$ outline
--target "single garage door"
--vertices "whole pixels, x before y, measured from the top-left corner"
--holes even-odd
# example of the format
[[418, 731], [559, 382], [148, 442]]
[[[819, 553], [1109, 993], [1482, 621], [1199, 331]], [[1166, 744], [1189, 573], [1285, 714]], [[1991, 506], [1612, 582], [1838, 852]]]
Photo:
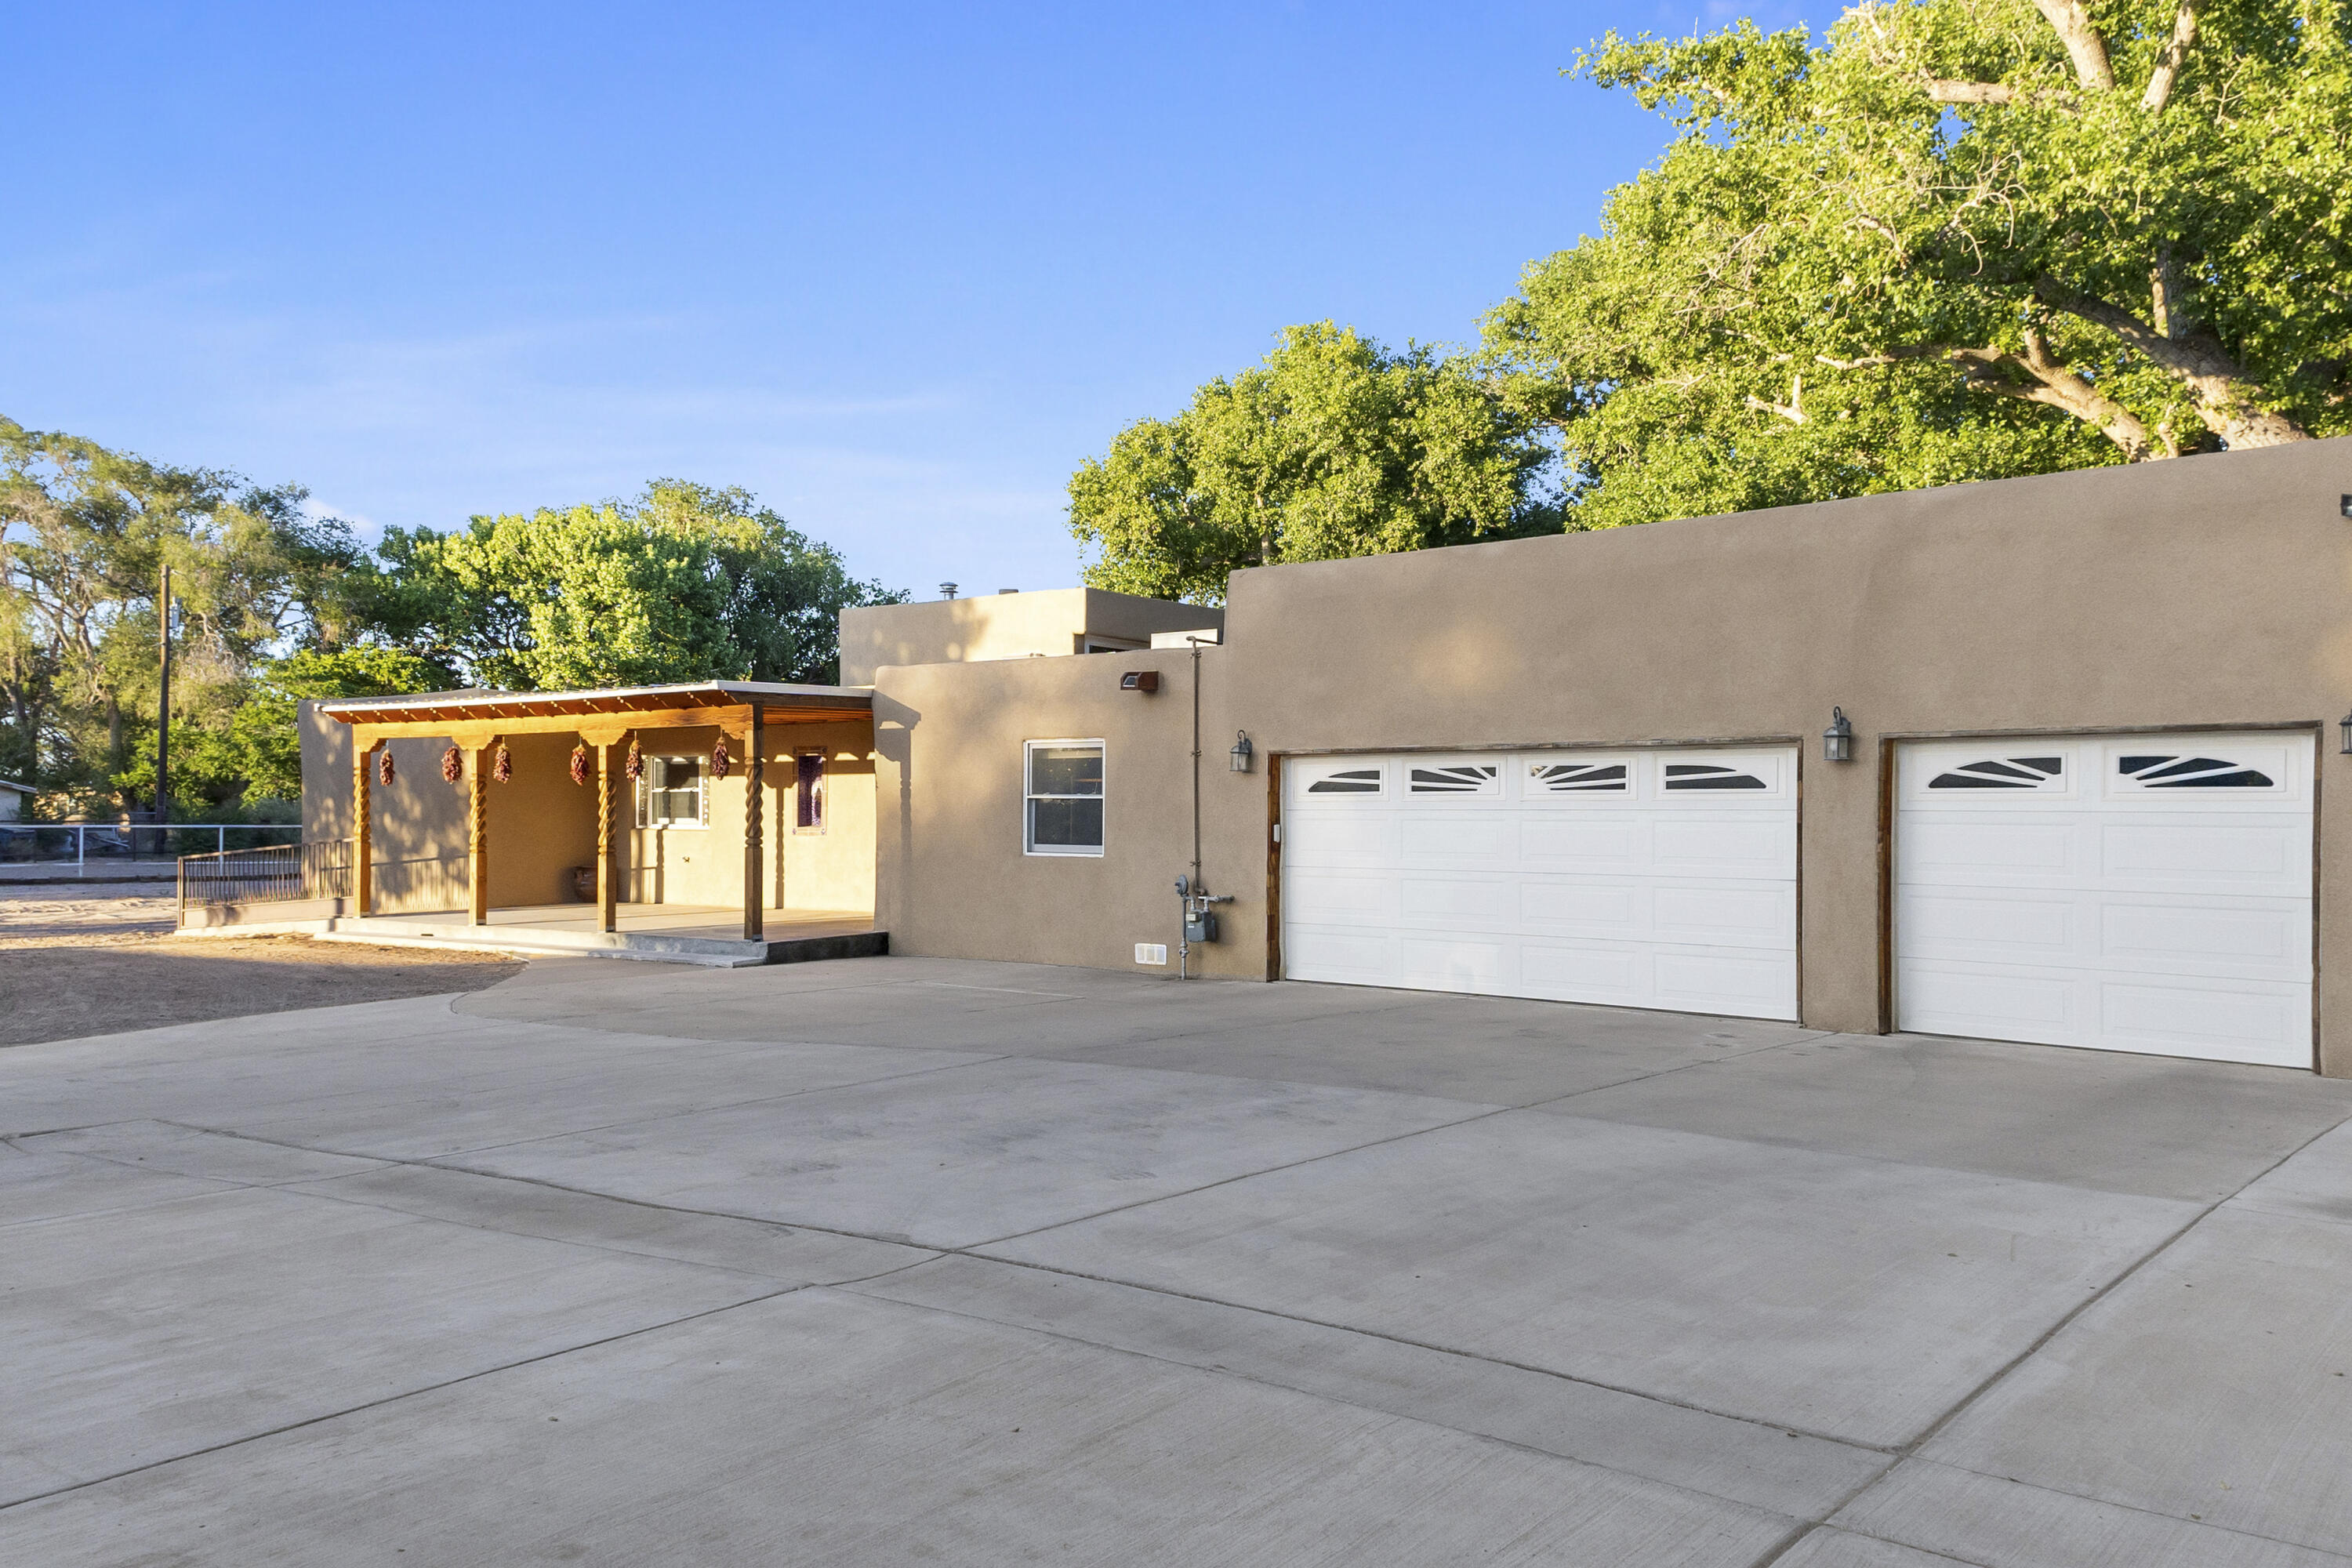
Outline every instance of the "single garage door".
[[2314, 745], [2310, 737], [2270, 732], [1920, 743], [1901, 751], [1895, 866], [1896, 1020], [1906, 1030], [2305, 1068], [2313, 1065]]
[[1284, 970], [1293, 979], [1496, 994], [1783, 1019], [1796, 1017], [1796, 752], [1777, 749], [1299, 756], [1285, 761], [1282, 864]]

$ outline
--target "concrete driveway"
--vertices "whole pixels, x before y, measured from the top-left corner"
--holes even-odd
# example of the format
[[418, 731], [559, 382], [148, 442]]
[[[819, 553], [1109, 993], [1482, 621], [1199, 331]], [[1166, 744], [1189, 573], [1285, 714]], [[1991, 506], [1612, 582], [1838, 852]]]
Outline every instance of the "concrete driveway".
[[375, 1003], [0, 1050], [0, 1563], [42, 1563], [1453, 1564], [2307, 1568], [2352, 1561], [2352, 1086], [2273, 1070], [1498, 1000], [905, 959], [725, 972], [556, 961], [475, 995]]

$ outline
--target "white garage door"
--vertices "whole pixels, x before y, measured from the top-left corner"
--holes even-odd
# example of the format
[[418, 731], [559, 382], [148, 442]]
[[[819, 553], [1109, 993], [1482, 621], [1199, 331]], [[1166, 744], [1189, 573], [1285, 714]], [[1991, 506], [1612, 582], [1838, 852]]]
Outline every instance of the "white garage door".
[[1286, 762], [1283, 837], [1283, 955], [1289, 978], [1779, 1018], [1796, 1016], [1796, 755], [1793, 749], [1622, 752], [1538, 752], [1291, 758]]
[[2307, 1068], [2313, 1062], [2313, 742], [2306, 736], [2237, 733], [1925, 743], [1905, 748], [1900, 758], [1895, 898], [1896, 1022], [1908, 1030]]

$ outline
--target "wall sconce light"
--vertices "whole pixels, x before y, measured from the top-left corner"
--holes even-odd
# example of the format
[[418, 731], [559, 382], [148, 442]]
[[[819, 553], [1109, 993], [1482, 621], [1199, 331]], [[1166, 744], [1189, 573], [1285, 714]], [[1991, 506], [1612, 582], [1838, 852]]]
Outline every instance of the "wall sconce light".
[[2352, 755], [2352, 713], [2348, 713], [2339, 723], [2341, 741], [2340, 749], [2343, 754]]
[[[1229, 752], [1230, 771], [1238, 773], [1251, 773], [1254, 755], [1254, 746], [1245, 731], [1237, 731], [1237, 741]], [[2352, 719], [2347, 719], [2347, 735], [2352, 735]]]
[[1157, 670], [1125, 671], [1120, 678], [1120, 689], [1137, 691], [1149, 694], [1157, 692], [1160, 688], [1160, 674]]
[[1843, 713], [1841, 707], [1833, 707], [1833, 721], [1823, 734], [1823, 754], [1826, 761], [1833, 763], [1847, 763], [1853, 759], [1853, 731], [1850, 721]]

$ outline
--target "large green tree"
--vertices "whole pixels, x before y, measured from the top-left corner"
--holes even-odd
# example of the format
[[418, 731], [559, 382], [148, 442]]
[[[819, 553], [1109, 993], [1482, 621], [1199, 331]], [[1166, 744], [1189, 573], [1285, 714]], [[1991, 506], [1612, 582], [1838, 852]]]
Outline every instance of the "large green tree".
[[388, 567], [374, 605], [390, 639], [457, 665], [478, 685], [520, 689], [575, 689], [717, 679], [830, 682], [837, 671], [837, 616], [843, 607], [904, 598], [849, 575], [836, 551], [804, 537], [744, 491], [663, 479], [635, 500], [473, 519], [463, 531], [388, 530], [381, 552]]
[[1489, 317], [1486, 348], [1516, 404], [1559, 430], [1582, 527], [2286, 441], [2352, 430], [2352, 60], [2341, 0], [1899, 0], [1855, 6], [1816, 45], [1802, 28], [1765, 35], [1750, 22], [1685, 40], [1603, 38], [1572, 68], [1666, 115], [1679, 133], [1660, 163], [1610, 195], [1601, 234], [1528, 268], [1521, 290]]
[[1243, 566], [1389, 552], [1559, 528], [1540, 479], [1549, 458], [1538, 421], [1525, 407], [1506, 403], [1462, 361], [1414, 344], [1394, 352], [1350, 330], [1326, 323], [1288, 328], [1264, 363], [1202, 386], [1188, 407], [1170, 419], [1143, 419], [1118, 434], [1105, 457], [1087, 460], [1068, 485], [1071, 529], [1099, 557], [1085, 573], [1092, 586], [1164, 598], [1220, 601], [1230, 572]]
[[0, 417], [0, 763], [47, 784], [88, 790], [152, 782], [152, 761], [137, 760], [148, 749], [156, 702], [160, 576], [165, 563], [174, 570], [175, 713], [200, 729], [234, 712], [249, 667], [270, 648], [331, 637], [348, 612], [346, 584], [369, 574], [363, 552], [346, 524], [308, 517], [299, 486], [258, 487], [228, 471], [159, 464], [63, 433], [34, 431]]

